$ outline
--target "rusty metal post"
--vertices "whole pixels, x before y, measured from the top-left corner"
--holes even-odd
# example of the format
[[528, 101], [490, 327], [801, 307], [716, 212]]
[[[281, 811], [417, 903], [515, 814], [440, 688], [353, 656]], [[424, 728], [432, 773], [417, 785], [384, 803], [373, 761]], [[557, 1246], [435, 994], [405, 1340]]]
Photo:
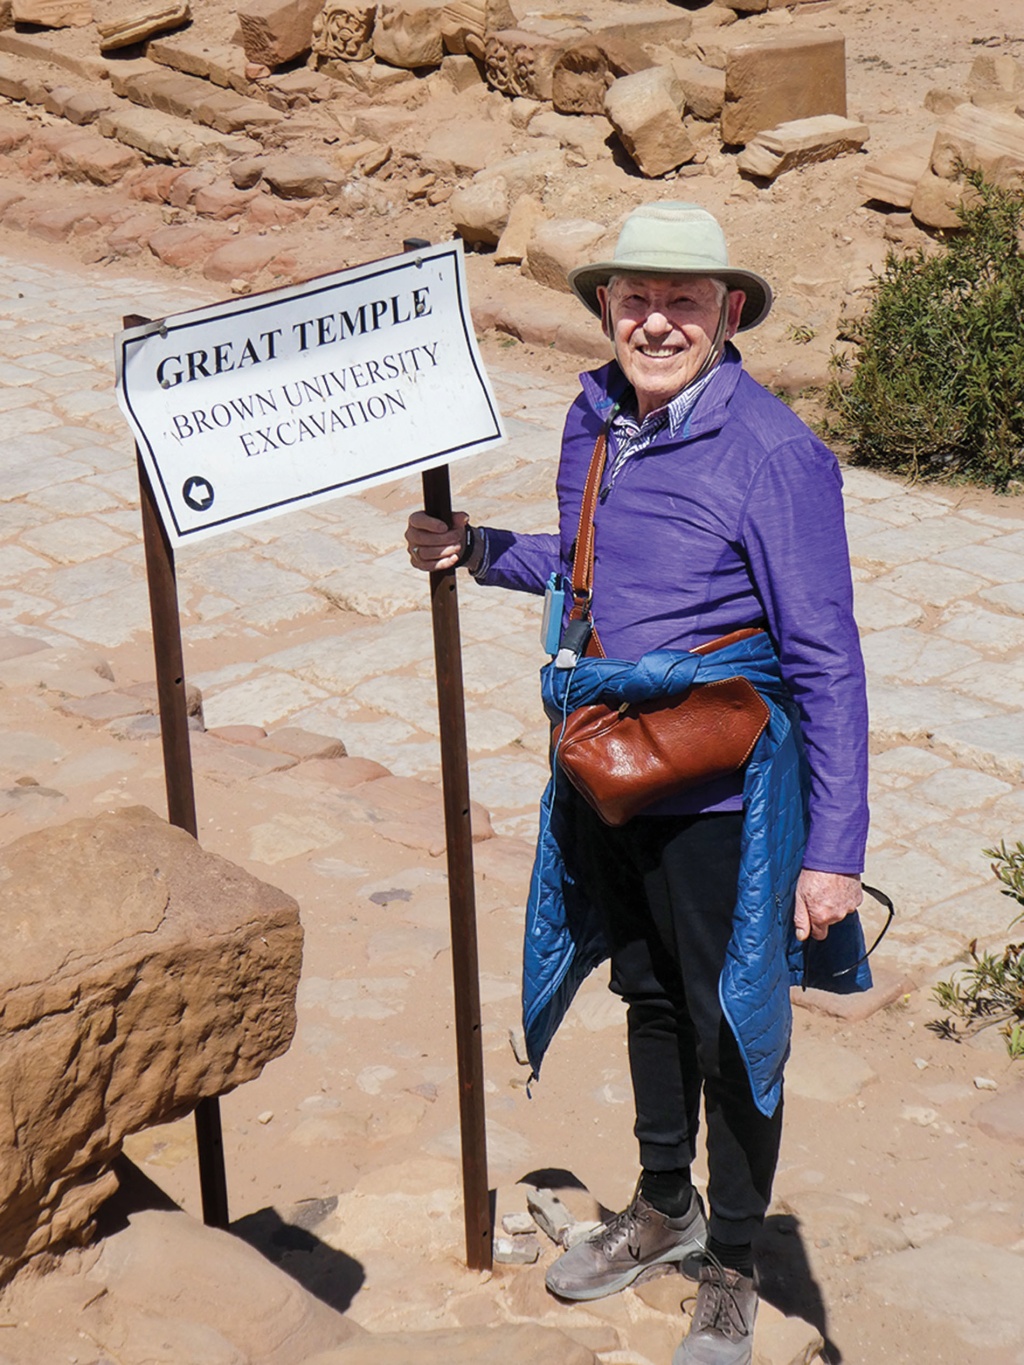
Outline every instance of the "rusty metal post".
[[[187, 716], [186, 693], [174, 556], [139, 449], [136, 444], [142, 522], [151, 615], [169, 822], [197, 838], [197, 822]], [[203, 1220], [206, 1224], [226, 1229], [229, 1224], [226, 1175], [219, 1102], [216, 1096], [200, 1100], [194, 1111]], [[150, 319], [131, 314], [122, 320], [125, 328], [145, 324]]]
[[[456, 571], [451, 569], [429, 574], [438, 705], [450, 912], [467, 1264], [470, 1269], [490, 1270], [492, 1263], [492, 1222], [487, 1166], [483, 1061], [468, 762]], [[423, 472], [424, 511], [450, 525], [452, 513], [448, 465]], [[418, 238], [404, 242], [405, 250], [421, 249], [431, 244]]]

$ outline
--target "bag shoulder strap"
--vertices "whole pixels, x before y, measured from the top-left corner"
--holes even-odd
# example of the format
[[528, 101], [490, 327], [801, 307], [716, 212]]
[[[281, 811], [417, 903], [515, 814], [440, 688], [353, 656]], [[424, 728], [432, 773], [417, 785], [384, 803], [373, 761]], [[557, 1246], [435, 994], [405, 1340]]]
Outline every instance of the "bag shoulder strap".
[[586, 652], [589, 657], [605, 657], [592, 617], [592, 593], [594, 558], [596, 505], [606, 460], [608, 427], [604, 427], [596, 440], [584, 486], [573, 561], [571, 581], [573, 601], [569, 616], [569, 620], [588, 620], [591, 625], [591, 633]]

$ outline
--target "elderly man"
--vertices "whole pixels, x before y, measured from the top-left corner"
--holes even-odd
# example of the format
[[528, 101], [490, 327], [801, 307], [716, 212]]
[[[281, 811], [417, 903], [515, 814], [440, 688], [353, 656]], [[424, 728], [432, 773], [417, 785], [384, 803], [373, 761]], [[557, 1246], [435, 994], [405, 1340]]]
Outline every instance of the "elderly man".
[[[629, 1207], [551, 1266], [546, 1284], [559, 1297], [587, 1301], [622, 1289], [650, 1265], [699, 1259], [697, 1305], [673, 1365], [744, 1365], [750, 1361], [757, 1299], [752, 1243], [769, 1203], [782, 1130], [782, 1071], [790, 1043], [789, 983], [802, 980], [849, 990], [869, 985], [856, 915], [866, 834], [866, 705], [843, 521], [840, 474], [834, 456], [791, 411], [747, 375], [730, 338], [766, 318], [772, 291], [757, 273], [731, 267], [717, 220], [696, 204], [656, 203], [635, 210], [624, 223], [612, 260], [576, 269], [569, 282], [613, 342], [615, 361], [586, 375], [565, 424], [558, 478], [560, 535], [531, 535], [471, 526], [465, 513], [456, 513], [451, 530], [421, 512], [410, 517], [407, 539], [413, 564], [427, 570], [464, 564], [480, 583], [542, 594], [552, 575], [569, 575], [594, 444], [604, 432], [608, 448], [595, 507], [592, 595], [562, 637], [559, 659], [544, 670], [545, 703], [553, 723], [585, 703], [662, 695], [672, 684], [655, 679], [683, 663], [695, 683], [744, 675], [769, 704], [771, 719], [745, 769], [672, 793], [618, 827], [608, 827], [557, 770], [542, 806], [541, 836], [528, 916], [524, 979], [524, 1023], [535, 1068], [579, 981], [604, 955], [611, 958], [611, 988], [625, 999], [641, 1176]], [[708, 1162], [708, 1220], [690, 1177], [703, 1092]], [[605, 657], [583, 649], [593, 627]]]

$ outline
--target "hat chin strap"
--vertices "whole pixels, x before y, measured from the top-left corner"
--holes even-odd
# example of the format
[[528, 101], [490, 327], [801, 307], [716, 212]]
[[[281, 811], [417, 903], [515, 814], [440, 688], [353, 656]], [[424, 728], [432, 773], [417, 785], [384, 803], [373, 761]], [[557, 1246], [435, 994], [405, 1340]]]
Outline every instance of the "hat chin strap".
[[723, 298], [718, 322], [710, 350], [698, 372], [688, 384], [684, 386], [684, 391], [704, 378], [719, 360], [723, 351], [726, 338], [726, 333], [728, 322], [729, 300], [728, 289]]

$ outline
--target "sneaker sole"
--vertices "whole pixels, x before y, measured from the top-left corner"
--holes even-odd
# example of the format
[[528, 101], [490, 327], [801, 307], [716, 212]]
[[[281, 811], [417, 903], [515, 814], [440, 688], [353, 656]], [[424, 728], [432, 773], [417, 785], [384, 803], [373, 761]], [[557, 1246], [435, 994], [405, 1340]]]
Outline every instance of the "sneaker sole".
[[629, 1286], [647, 1270], [657, 1265], [678, 1263], [681, 1271], [684, 1263], [704, 1252], [706, 1233], [702, 1233], [700, 1238], [670, 1249], [657, 1258], [639, 1263], [615, 1279], [603, 1282], [600, 1286], [586, 1286], [571, 1290], [556, 1287], [547, 1276], [545, 1282], [548, 1291], [560, 1298], [575, 1302], [596, 1300], [616, 1293]]

